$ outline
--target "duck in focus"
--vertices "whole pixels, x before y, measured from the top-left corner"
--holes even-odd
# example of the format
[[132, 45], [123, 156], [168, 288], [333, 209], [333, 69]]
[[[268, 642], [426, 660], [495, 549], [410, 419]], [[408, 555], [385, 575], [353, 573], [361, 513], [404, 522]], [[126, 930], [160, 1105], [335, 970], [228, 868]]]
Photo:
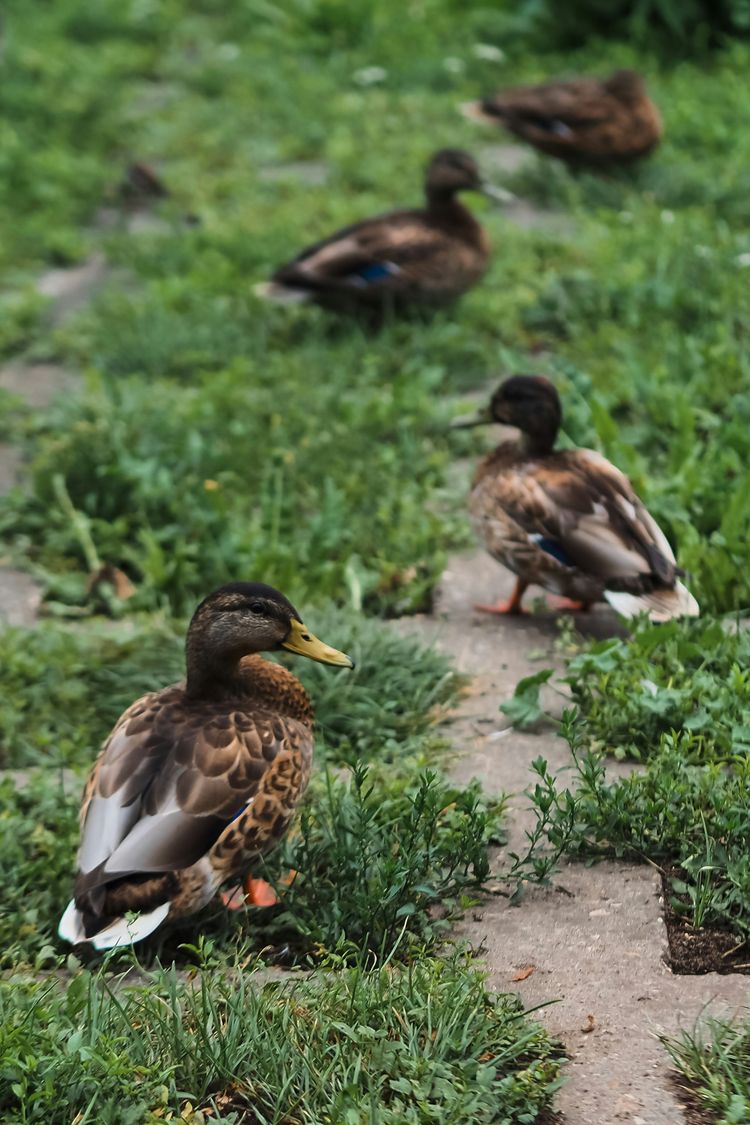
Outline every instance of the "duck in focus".
[[226, 881], [245, 877], [255, 861], [272, 850], [285, 834], [309, 780], [314, 746], [312, 702], [298, 679], [286, 669], [259, 656], [259, 652], [283, 649], [332, 666], [353, 668], [352, 659], [313, 637], [290, 602], [272, 586], [238, 581], [215, 590], [197, 607], [188, 629], [186, 644], [187, 681], [149, 693], [132, 704], [116, 723], [87, 779], [80, 815], [81, 839], [74, 895], [59, 924], [59, 936], [72, 943], [87, 942], [100, 951], [148, 937], [164, 920], [190, 915], [207, 904]]
[[425, 185], [426, 204], [422, 209], [396, 210], [357, 222], [302, 250], [294, 259], [278, 268], [269, 282], [255, 286], [257, 295], [280, 302], [311, 301], [340, 312], [379, 311], [411, 305], [439, 305], [459, 297], [482, 277], [487, 267], [490, 249], [487, 235], [467, 207], [457, 197], [464, 190], [494, 195], [496, 191], [482, 182], [476, 162], [468, 153], [455, 149], [444, 149], [434, 154], [427, 169]]
[[643, 77], [633, 70], [617, 70], [605, 79], [583, 77], [509, 89], [463, 106], [466, 116], [500, 125], [544, 153], [571, 163], [609, 163], [630, 161], [645, 156], [655, 148], [662, 137], [663, 127], [658, 110], [648, 95]]
[[495, 422], [518, 428], [519, 439], [504, 442], [479, 462], [468, 503], [474, 528], [489, 553], [518, 577], [510, 600], [476, 608], [498, 614], [521, 613], [525, 589], [534, 582], [568, 600], [563, 608], [584, 609], [604, 598], [621, 615], [629, 618], [644, 612], [654, 621], [699, 614], [698, 602], [679, 580], [681, 573], [669, 542], [634, 491], [629, 479], [602, 455], [589, 449], [554, 449], [562, 418], [560, 399], [554, 385], [543, 376], [519, 375], [506, 379], [495, 392], [486, 411], [473, 418], [456, 420], [456, 426]]

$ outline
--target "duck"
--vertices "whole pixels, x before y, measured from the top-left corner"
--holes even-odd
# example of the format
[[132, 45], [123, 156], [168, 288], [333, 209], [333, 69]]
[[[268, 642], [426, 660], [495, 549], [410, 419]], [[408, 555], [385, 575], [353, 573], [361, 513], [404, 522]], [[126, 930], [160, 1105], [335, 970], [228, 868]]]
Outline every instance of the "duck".
[[480, 461], [474, 477], [469, 500], [470, 515], [476, 534], [491, 556], [517, 575], [511, 598], [492, 604], [477, 604], [476, 609], [495, 614], [520, 614], [526, 588], [534, 582], [560, 597], [557, 608], [586, 611], [594, 603], [605, 599], [622, 617], [631, 618], [645, 612], [654, 621], [699, 614], [698, 602], [679, 579], [682, 574], [667, 538], [635, 492], [627, 476], [601, 454], [586, 448], [554, 449], [563, 416], [559, 395], [551, 381], [542, 375], [514, 375], [501, 382], [485, 410], [453, 424], [462, 427], [494, 422], [517, 428], [518, 436], [503, 442]]
[[506, 198], [502, 190], [483, 183], [474, 157], [459, 149], [446, 148], [433, 155], [426, 170], [424, 208], [395, 210], [350, 225], [304, 249], [294, 258], [277, 269], [270, 280], [255, 287], [256, 295], [282, 303], [309, 301], [340, 312], [377, 311], [414, 305], [437, 305], [454, 300], [478, 282], [486, 270], [490, 252], [489, 239], [479, 222], [457, 196], [464, 191], [482, 192], [494, 198]]
[[296, 609], [279, 590], [263, 583], [240, 581], [223, 585], [198, 604], [186, 634], [186, 681], [154, 690], [135, 701], [116, 722], [87, 778], [80, 813], [81, 838], [73, 896], [59, 923], [59, 937], [75, 945], [87, 943], [98, 951], [131, 944], [151, 935], [163, 922], [191, 915], [207, 904], [226, 881], [245, 877], [255, 861], [275, 847], [286, 832], [309, 781], [314, 745], [312, 701], [300, 682], [287, 668], [263, 658], [261, 652], [284, 650], [334, 667], [353, 668], [352, 658], [320, 641], [307, 629]]
[[571, 163], [604, 163], [629, 161], [648, 155], [658, 144], [664, 131], [658, 109], [648, 95], [643, 77], [635, 70], [619, 69], [604, 79], [588, 77], [549, 81], [542, 84], [511, 88], [467, 104], [463, 108], [466, 116], [500, 125], [546, 154]]

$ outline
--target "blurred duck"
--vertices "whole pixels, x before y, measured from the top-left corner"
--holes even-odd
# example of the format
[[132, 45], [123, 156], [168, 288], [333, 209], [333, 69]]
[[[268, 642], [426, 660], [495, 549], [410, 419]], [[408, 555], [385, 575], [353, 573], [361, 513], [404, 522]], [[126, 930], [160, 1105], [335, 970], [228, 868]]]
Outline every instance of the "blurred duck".
[[474, 191], [505, 198], [505, 194], [483, 184], [474, 158], [459, 149], [445, 149], [433, 155], [426, 173], [424, 209], [395, 210], [353, 224], [302, 250], [294, 259], [277, 269], [270, 281], [255, 287], [257, 295], [280, 302], [311, 301], [339, 311], [382, 310], [391, 307], [439, 304], [457, 298], [480, 279], [488, 265], [489, 240], [479, 223], [457, 197], [459, 192]]
[[504, 381], [494, 394], [487, 410], [475, 417], [454, 422], [457, 427], [496, 421], [519, 429], [519, 438], [502, 443], [479, 463], [468, 502], [473, 524], [489, 553], [517, 576], [516, 588], [508, 601], [476, 608], [496, 614], [520, 614], [523, 593], [532, 582], [564, 597], [559, 608], [584, 609], [604, 598], [625, 618], [646, 612], [653, 621], [699, 614], [698, 603], [680, 581], [673, 551], [662, 531], [636, 495], [627, 477], [599, 453], [585, 449], [553, 449], [561, 423], [561, 404], [555, 387], [544, 377], [516, 375]]
[[[309, 779], [314, 745], [312, 703], [299, 681], [288, 670], [257, 655], [262, 651], [283, 649], [333, 666], [354, 667], [348, 656], [322, 643], [307, 630], [293, 606], [274, 588], [259, 583], [235, 582], [217, 589], [198, 606], [187, 631], [187, 681], [147, 694], [129, 707], [115, 725], [87, 780], [81, 810], [81, 841], [74, 895], [59, 924], [59, 937], [72, 943], [87, 942], [99, 951], [140, 941], [166, 920], [191, 914], [207, 904], [224, 882], [246, 876], [254, 861], [271, 850], [284, 836]], [[263, 880], [245, 879], [250, 900], [264, 906], [276, 900]]]
[[512, 88], [463, 106], [466, 116], [498, 124], [546, 154], [571, 162], [598, 163], [625, 161], [645, 156], [658, 144], [663, 130], [659, 112], [648, 96], [642, 76], [631, 70], [618, 70], [603, 80], [587, 77], [547, 82], [541, 85]]

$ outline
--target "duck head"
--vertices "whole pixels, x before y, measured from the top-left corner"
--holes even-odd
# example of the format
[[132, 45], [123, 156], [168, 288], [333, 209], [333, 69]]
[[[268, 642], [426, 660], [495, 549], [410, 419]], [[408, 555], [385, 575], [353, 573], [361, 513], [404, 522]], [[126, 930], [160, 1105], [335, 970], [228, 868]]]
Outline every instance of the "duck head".
[[283, 594], [272, 586], [251, 582], [232, 582], [212, 592], [198, 606], [189, 625], [186, 644], [188, 675], [188, 691], [205, 680], [206, 669], [211, 668], [218, 679], [232, 672], [242, 657], [265, 651], [284, 649], [321, 663], [353, 669], [354, 663], [348, 655], [327, 645], [312, 634], [303, 623], [299, 613]]
[[495, 422], [514, 427], [521, 431], [525, 448], [531, 453], [542, 454], [552, 450], [561, 424], [562, 412], [559, 396], [553, 384], [546, 377], [537, 375], [515, 375], [504, 380], [493, 394], [488, 406], [474, 416], [457, 419], [453, 424], [456, 429]]
[[608, 92], [623, 102], [636, 102], [643, 98], [646, 93], [644, 80], [638, 72], [628, 69], [620, 69], [614, 71], [602, 84]]
[[479, 192], [499, 201], [506, 201], [507, 193], [483, 182], [476, 160], [468, 153], [460, 149], [447, 148], [434, 153], [426, 170], [425, 190], [428, 201], [432, 203], [451, 200], [457, 192], [468, 191]]

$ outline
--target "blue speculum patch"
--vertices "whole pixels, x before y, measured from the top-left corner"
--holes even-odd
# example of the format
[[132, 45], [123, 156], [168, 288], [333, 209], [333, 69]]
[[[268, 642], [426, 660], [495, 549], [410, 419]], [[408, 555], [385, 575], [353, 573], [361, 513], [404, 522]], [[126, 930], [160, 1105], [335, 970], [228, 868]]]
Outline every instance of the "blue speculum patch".
[[383, 263], [377, 262], [365, 267], [357, 273], [357, 276], [366, 282], [373, 282], [381, 280], [392, 275], [395, 271], [393, 267], [387, 263]]
[[550, 539], [538, 534], [530, 535], [530, 539], [534, 542], [544, 551], [553, 557], [564, 566], [572, 567], [574, 564], [570, 557], [558, 541]]

